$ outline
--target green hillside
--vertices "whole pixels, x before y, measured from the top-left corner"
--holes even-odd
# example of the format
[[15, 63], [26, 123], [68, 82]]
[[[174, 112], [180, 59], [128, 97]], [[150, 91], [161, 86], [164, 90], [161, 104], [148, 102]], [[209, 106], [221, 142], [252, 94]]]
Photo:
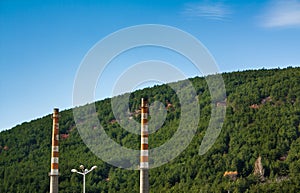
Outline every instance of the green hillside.
[[[190, 144], [177, 158], [162, 166], [150, 170], [150, 184], [151, 192], [229, 192], [296, 192], [300, 192], [300, 68], [286, 68], [288, 69], [254, 70], [222, 74], [225, 83], [227, 98], [226, 118], [220, 134], [212, 148], [205, 155], [199, 155], [199, 148], [209, 122], [211, 111], [211, 97], [205, 79], [198, 77], [190, 79], [198, 95], [201, 115], [196, 133]], [[40, 193], [49, 192], [49, 182], [52, 122], [51, 114], [42, 118], [21, 124], [11, 129], [0, 133], [0, 193]], [[89, 168], [95, 164], [99, 167], [86, 176], [86, 192], [125, 192], [139, 192], [139, 171], [116, 168], [100, 160], [83, 142], [74, 123], [72, 109], [60, 112], [60, 164], [59, 191], [63, 193], [72, 192], [77, 193], [82, 190], [82, 176], [69, 172], [73, 168], [77, 168], [82, 164]], [[179, 124], [181, 107], [174, 91], [167, 84], [136, 91], [130, 94], [129, 106], [134, 119], [139, 120], [140, 115], [134, 112], [139, 109], [140, 99], [144, 96], [148, 97], [150, 103], [160, 100], [167, 108], [166, 120], [161, 129], [149, 136], [149, 148], [160, 146], [169, 140], [175, 132]], [[113, 140], [126, 147], [133, 149], [140, 149], [140, 136], [131, 133], [121, 128], [115, 119], [111, 109], [111, 99], [106, 99], [96, 103], [97, 115], [106, 132]], [[225, 172], [233, 172], [229, 174], [224, 176]], [[214, 105], [225, 105], [222, 102]]]

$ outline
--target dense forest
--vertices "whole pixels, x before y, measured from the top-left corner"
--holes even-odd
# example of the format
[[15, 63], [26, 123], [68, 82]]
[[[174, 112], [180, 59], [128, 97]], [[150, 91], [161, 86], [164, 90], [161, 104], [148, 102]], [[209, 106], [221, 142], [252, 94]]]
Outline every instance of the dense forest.
[[[199, 123], [195, 135], [187, 148], [167, 164], [151, 169], [149, 173], [150, 192], [271, 192], [300, 192], [300, 68], [289, 67], [285, 69], [255, 70], [227, 73], [222, 74], [226, 89], [226, 98], [222, 101], [211, 104], [211, 97], [205, 78], [197, 77], [189, 79], [195, 89], [199, 101], [200, 115]], [[0, 193], [22, 193], [49, 192], [49, 181], [51, 145], [52, 120], [50, 115], [32, 121], [23, 123], [0, 133]], [[98, 168], [86, 176], [86, 192], [100, 193], [105, 192], [139, 192], [139, 171], [122, 169], [108, 164], [97, 157], [83, 142], [75, 123], [72, 109], [60, 111], [60, 164], [59, 191], [65, 193], [82, 192], [82, 176], [71, 172], [72, 167], [77, 169], [83, 163], [88, 169], [97, 164]], [[129, 109], [133, 118], [139, 120], [140, 98], [148, 97], [149, 103], [160, 101], [165, 107], [167, 113], [165, 121], [158, 130], [149, 135], [149, 148], [157, 147], [168, 141], [176, 131], [180, 120], [181, 112], [181, 105], [178, 98], [170, 86], [166, 84], [138, 90], [129, 95]], [[111, 109], [111, 99], [107, 99], [96, 102], [97, 116], [107, 135], [116, 142], [126, 147], [139, 150], [140, 145], [140, 135], [129, 132], [121, 127]], [[199, 155], [199, 148], [210, 120], [212, 105], [221, 106], [226, 106], [226, 115], [221, 132], [214, 144], [204, 155]], [[82, 109], [82, 114], [89, 114]]]

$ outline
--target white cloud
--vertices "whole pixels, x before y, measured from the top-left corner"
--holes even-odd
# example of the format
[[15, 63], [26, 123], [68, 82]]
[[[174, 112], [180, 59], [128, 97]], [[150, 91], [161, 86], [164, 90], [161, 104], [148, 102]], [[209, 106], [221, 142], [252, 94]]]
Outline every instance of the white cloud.
[[191, 4], [186, 4], [183, 13], [186, 16], [192, 18], [203, 18], [215, 20], [223, 20], [228, 19], [231, 13], [230, 9], [225, 5], [221, 3], [201, 3], [195, 4], [189, 3]]
[[283, 27], [300, 26], [300, 1], [294, 0], [277, 0], [270, 4], [269, 6], [266, 10], [264, 15], [263, 16], [263, 23], [262, 23], [264, 27]]

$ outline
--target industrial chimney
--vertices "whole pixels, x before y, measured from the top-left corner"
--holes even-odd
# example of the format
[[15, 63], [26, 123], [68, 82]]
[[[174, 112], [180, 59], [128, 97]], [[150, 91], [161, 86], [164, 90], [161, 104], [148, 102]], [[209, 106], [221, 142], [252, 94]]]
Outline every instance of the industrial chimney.
[[58, 182], [59, 172], [58, 168], [59, 158], [59, 121], [58, 123], [59, 115], [59, 109], [55, 107], [52, 118], [53, 119], [52, 138], [52, 142], [51, 161], [51, 172], [49, 173], [50, 179], [50, 193], [58, 193]]
[[149, 169], [148, 150], [148, 103], [146, 99], [142, 98], [141, 101], [141, 145], [140, 164], [140, 193], [149, 193], [149, 173], [148, 169]]

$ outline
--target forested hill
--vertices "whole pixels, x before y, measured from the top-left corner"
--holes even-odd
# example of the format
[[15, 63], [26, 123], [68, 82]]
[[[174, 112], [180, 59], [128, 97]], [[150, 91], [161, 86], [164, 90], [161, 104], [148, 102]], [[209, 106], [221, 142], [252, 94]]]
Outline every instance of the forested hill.
[[[198, 77], [190, 79], [197, 93], [200, 109], [200, 119], [196, 134], [190, 144], [177, 158], [162, 166], [150, 170], [150, 184], [151, 192], [245, 192], [300, 192], [300, 68], [285, 68], [287, 69], [255, 70], [222, 74], [225, 83], [227, 98], [215, 105], [227, 105], [225, 121], [220, 134], [212, 148], [205, 155], [199, 155], [199, 148], [209, 122], [211, 111], [211, 105], [210, 94], [205, 79]], [[0, 193], [40, 193], [49, 192], [49, 182], [52, 122], [51, 114], [42, 118], [21, 124], [11, 129], [0, 133]], [[60, 112], [60, 165], [59, 192], [63, 193], [72, 192], [82, 192], [82, 176], [69, 172], [73, 168], [77, 168], [82, 164], [89, 168], [95, 164], [99, 167], [86, 176], [86, 192], [119, 192], [130, 193], [139, 192], [139, 171], [120, 169], [103, 162], [89, 150], [81, 139], [73, 119], [73, 113], [70, 109]], [[177, 129], [180, 117], [180, 104], [173, 90], [167, 85], [162, 85], [131, 92], [129, 104], [132, 118], [139, 120], [140, 115], [138, 110], [141, 96], [147, 96], [150, 102], [159, 101], [165, 105], [167, 111], [166, 120], [162, 127], [156, 132], [149, 136], [149, 148], [159, 146], [169, 140]], [[96, 103], [97, 115], [107, 134], [118, 143], [132, 149], [139, 149], [141, 136], [130, 133], [120, 127], [111, 110], [111, 99], [106, 99]]]

